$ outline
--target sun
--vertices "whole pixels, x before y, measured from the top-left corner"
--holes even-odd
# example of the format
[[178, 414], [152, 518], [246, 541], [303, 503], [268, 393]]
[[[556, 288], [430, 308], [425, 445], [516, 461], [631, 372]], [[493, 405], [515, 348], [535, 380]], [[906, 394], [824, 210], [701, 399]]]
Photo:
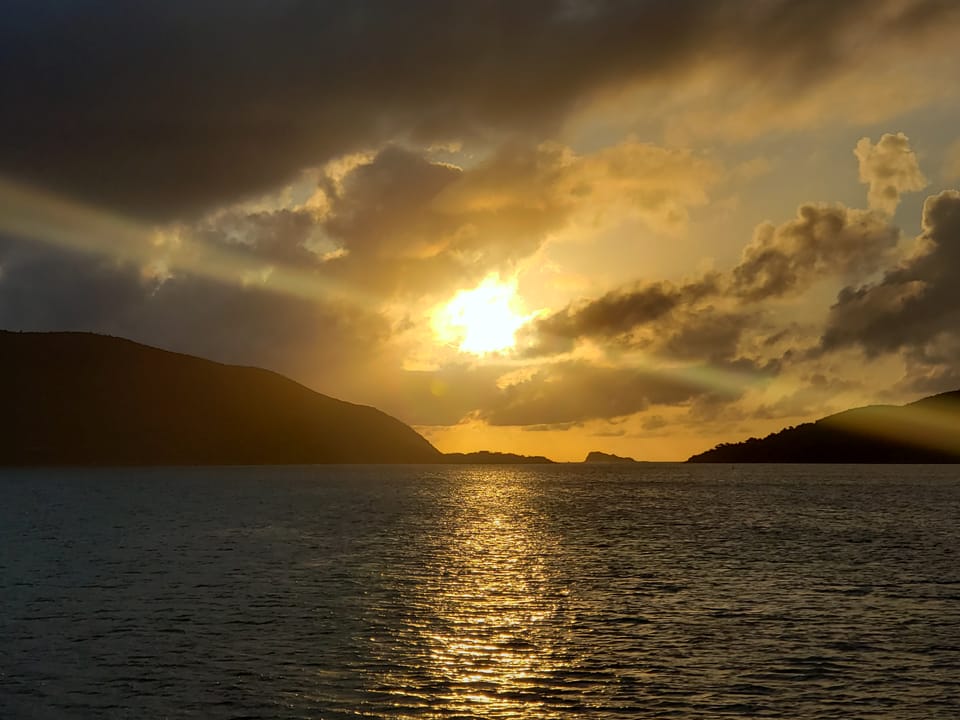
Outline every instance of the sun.
[[434, 330], [441, 341], [450, 344], [457, 344], [459, 351], [480, 355], [505, 351], [514, 347], [516, 330], [530, 319], [513, 308], [516, 300], [516, 282], [502, 283], [498, 275], [494, 274], [487, 277], [475, 288], [458, 292], [449, 302], [439, 308], [433, 317]]

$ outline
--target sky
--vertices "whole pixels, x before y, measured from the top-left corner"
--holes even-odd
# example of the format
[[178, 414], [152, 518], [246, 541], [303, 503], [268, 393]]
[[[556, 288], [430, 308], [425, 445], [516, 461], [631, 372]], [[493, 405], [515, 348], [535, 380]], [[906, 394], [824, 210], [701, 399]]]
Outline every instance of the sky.
[[952, 0], [636, 0], [329, 2], [298, 0], [132, 3], [81, 0], [6, 0], [0, 39], [0, 329], [96, 331], [230, 363], [267, 367], [328, 395], [381, 408], [412, 425], [443, 451], [498, 450], [576, 460], [595, 449], [650, 460], [679, 460], [720, 443], [758, 436], [860, 404], [905, 402], [960, 386], [960, 5]]

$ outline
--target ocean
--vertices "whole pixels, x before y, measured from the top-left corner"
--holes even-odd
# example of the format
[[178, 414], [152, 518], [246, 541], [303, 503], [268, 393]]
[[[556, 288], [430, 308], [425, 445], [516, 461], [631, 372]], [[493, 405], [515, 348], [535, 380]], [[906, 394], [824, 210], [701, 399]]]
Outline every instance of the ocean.
[[0, 469], [0, 718], [626, 718], [957, 719], [960, 711], [960, 466], [698, 465], [646, 464], [631, 466], [348, 466], [126, 469]]

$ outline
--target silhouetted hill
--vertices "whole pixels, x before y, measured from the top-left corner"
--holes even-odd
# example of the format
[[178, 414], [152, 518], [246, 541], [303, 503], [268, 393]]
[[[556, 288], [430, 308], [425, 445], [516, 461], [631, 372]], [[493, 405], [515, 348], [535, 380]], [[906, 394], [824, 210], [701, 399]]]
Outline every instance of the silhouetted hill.
[[606, 463], [629, 464], [636, 464], [638, 461], [631, 457], [625, 457], [598, 451], [590, 451], [583, 462], [588, 463]]
[[441, 462], [452, 464], [524, 464], [553, 463], [550, 459], [543, 456], [530, 456], [508, 453], [485, 451], [466, 453], [448, 453], [444, 454]]
[[708, 451], [690, 458], [687, 462], [805, 462], [864, 463], [960, 463], [960, 390], [926, 398], [904, 406], [870, 406], [846, 411], [809, 423], [786, 429], [762, 439], [753, 438], [736, 444], [722, 444]]
[[0, 331], [0, 465], [160, 465], [442, 462], [442, 455], [428, 441], [398, 420], [374, 408], [352, 404], [324, 396], [275, 373], [257, 368], [232, 366], [136, 344], [128, 340], [85, 333], [16, 333]]

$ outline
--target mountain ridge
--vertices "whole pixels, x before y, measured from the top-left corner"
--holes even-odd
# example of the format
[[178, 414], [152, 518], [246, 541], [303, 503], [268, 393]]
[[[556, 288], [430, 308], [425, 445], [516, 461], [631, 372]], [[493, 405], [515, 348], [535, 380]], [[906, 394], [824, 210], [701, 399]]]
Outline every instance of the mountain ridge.
[[27, 333], [0, 331], [0, 383], [7, 411], [0, 416], [0, 465], [170, 465], [442, 462], [442, 453], [409, 426], [377, 409], [325, 396], [270, 370], [222, 363], [141, 344], [123, 338], [79, 332]]
[[762, 438], [752, 438], [736, 443], [723, 443], [707, 451], [691, 456], [686, 462], [764, 462], [885, 463], [960, 463], [960, 389], [923, 398], [904, 405], [871, 405], [838, 412], [813, 422], [785, 428]]

